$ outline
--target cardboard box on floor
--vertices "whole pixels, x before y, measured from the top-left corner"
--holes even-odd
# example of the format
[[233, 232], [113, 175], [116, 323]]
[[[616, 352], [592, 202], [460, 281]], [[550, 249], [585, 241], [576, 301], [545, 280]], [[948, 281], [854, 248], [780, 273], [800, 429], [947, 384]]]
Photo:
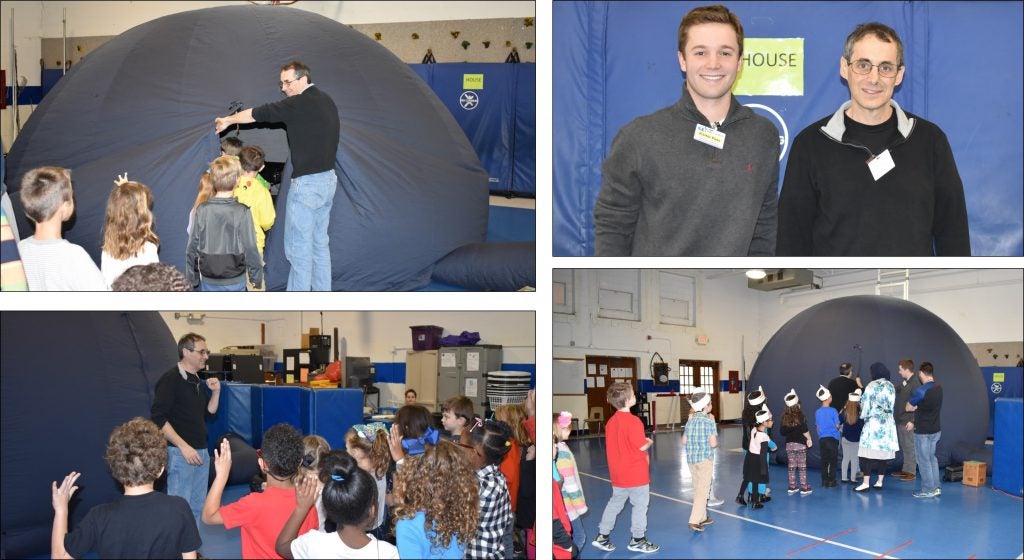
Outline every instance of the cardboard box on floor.
[[987, 463], [978, 461], [965, 461], [963, 465], [963, 478], [962, 483], [965, 485], [980, 487], [985, 486], [987, 470]]

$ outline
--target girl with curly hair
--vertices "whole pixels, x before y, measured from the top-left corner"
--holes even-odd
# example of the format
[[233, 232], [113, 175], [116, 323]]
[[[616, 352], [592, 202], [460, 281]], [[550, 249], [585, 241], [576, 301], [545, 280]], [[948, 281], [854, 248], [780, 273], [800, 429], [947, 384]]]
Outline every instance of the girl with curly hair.
[[106, 209], [101, 260], [101, 270], [109, 287], [129, 267], [159, 262], [158, 253], [159, 238], [153, 230], [154, 221], [152, 212], [153, 198], [150, 190], [146, 185], [133, 181], [118, 181], [110, 194]]
[[395, 475], [394, 494], [399, 503], [395, 508], [396, 538], [399, 553], [402, 558], [463, 558], [468, 544], [475, 537], [480, 516], [479, 490], [472, 470], [455, 443], [441, 441], [404, 465]]
[[346, 450], [351, 457], [356, 460], [358, 466], [369, 474], [374, 480], [377, 487], [377, 513], [374, 524], [370, 527], [379, 539], [385, 532], [386, 507], [393, 504], [387, 504], [389, 488], [393, 483], [393, 474], [392, 463], [387, 440], [387, 429], [383, 423], [375, 422], [368, 424], [358, 424], [349, 429], [345, 435], [345, 444]]
[[319, 530], [324, 532], [327, 519], [321, 495], [325, 482], [320, 475], [320, 468], [321, 462], [331, 451], [330, 444], [321, 436], [313, 434], [302, 437], [303, 451], [302, 461], [293, 482], [297, 486], [301, 480], [308, 477], [317, 480], [317, 495], [315, 504], [319, 521]]

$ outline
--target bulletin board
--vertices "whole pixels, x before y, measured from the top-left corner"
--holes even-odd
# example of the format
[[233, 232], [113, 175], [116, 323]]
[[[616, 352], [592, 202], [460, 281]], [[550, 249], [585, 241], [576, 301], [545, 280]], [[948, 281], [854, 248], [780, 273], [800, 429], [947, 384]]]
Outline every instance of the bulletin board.
[[583, 394], [585, 383], [585, 361], [581, 359], [564, 359], [554, 358], [552, 368], [552, 390], [554, 394]]

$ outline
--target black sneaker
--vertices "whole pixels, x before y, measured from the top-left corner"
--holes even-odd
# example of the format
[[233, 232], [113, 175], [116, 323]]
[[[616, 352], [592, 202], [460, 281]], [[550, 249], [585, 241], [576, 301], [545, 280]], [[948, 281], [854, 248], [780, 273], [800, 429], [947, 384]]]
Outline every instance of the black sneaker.
[[639, 539], [631, 538], [627, 547], [629, 550], [644, 553], [650, 553], [657, 552], [661, 547], [649, 541], [645, 536]]
[[592, 545], [602, 550], [607, 551], [611, 551], [615, 550], [615, 546], [610, 540], [607, 535], [598, 534], [596, 538], [592, 541]]

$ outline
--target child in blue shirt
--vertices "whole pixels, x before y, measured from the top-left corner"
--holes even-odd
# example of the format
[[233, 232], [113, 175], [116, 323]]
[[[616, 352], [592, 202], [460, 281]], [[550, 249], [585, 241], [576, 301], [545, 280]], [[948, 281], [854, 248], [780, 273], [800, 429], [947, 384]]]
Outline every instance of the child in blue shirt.
[[838, 455], [839, 441], [841, 436], [838, 412], [830, 406], [832, 401], [831, 392], [820, 384], [816, 395], [822, 404], [821, 408], [816, 412], [815, 417], [820, 448], [822, 487], [827, 488], [837, 487], [836, 472], [838, 468]]

